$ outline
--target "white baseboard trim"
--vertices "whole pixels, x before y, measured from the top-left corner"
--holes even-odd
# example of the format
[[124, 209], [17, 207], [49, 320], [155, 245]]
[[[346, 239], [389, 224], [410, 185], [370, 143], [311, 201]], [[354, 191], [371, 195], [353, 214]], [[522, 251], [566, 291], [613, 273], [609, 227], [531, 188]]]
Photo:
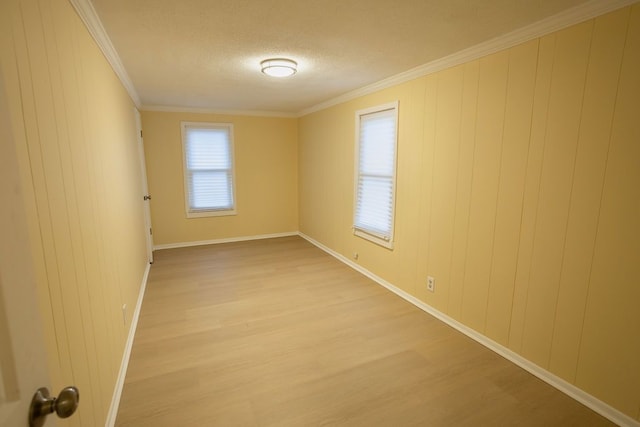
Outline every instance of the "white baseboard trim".
[[164, 244], [154, 245], [153, 249], [158, 250], [187, 247], [216, 244], [236, 242], [256, 240], [283, 237], [296, 236], [300, 234], [297, 231], [280, 233], [235, 237], [209, 240]]
[[560, 391], [564, 393], [611, 421], [621, 426], [630, 427], [640, 427], [640, 422], [632, 418], [586, 392], [526, 359], [520, 355], [428, 305], [414, 296], [395, 286], [349, 259], [299, 231], [300, 236], [325, 252], [409, 302], [418, 308], [432, 315], [462, 333], [537, 377]]
[[143, 276], [135, 309], [132, 316], [128, 337], [125, 346], [122, 360], [111, 403], [106, 422], [104, 427], [114, 427], [121, 397], [129, 361], [138, 321], [146, 287], [151, 266], [148, 262]]

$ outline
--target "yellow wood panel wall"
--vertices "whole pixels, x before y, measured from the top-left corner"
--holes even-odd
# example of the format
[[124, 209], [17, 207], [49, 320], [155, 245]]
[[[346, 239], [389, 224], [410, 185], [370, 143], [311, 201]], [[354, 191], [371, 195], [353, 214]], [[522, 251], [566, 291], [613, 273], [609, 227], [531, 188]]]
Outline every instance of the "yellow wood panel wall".
[[[149, 191], [152, 195], [151, 209], [154, 244], [170, 244], [290, 232], [296, 232], [298, 228], [297, 151], [297, 120], [293, 118], [264, 117], [194, 113], [142, 111], [142, 119]], [[181, 121], [225, 123], [232, 123], [234, 127], [234, 138], [236, 215], [200, 218], [186, 218], [181, 126]]]
[[568, 212], [563, 262], [561, 267], [558, 292], [557, 311], [563, 315], [556, 318], [551, 346], [550, 363], [552, 368], [574, 379], [579, 352], [581, 331], [588, 288], [582, 285], [588, 282], [598, 224], [598, 219], [609, 145], [609, 139], [618, 88], [618, 79], [627, 31], [627, 26], [619, 24], [619, 20], [613, 15], [594, 22], [589, 64], [585, 81], [578, 139], [575, 155], [575, 163], [571, 199]]
[[460, 117], [460, 141], [458, 161], [457, 166], [456, 199], [450, 273], [449, 294], [446, 311], [456, 318], [460, 318], [461, 314], [464, 288], [465, 268], [467, 251], [467, 238], [469, 227], [469, 210], [471, 197], [475, 143], [476, 116], [479, 78], [479, 61], [464, 64], [464, 79], [463, 84], [462, 107]]
[[522, 350], [523, 355], [542, 367], [548, 365], [551, 339], [555, 317], [550, 314], [555, 312], [560, 274], [563, 257], [568, 210], [571, 192], [584, 83], [588, 59], [592, 21], [570, 28], [550, 37], [555, 38], [550, 94], [548, 102], [545, 141], [538, 195], [538, 201], [529, 279], [529, 291], [525, 309]]
[[640, 311], [637, 306], [640, 299], [640, 163], [640, 34], [640, 5], [635, 4], [630, 15], [622, 15], [612, 27], [621, 26], [626, 32], [624, 50], [618, 73], [618, 85], [615, 100], [610, 106], [613, 110], [613, 119], [610, 127], [604, 125], [610, 138], [605, 166], [604, 179], [596, 189], [601, 189], [598, 222], [591, 235], [595, 235], [595, 244], [591, 243], [592, 257], [581, 341], [577, 364], [576, 383], [583, 388], [598, 390], [598, 395], [609, 399], [626, 412], [640, 418], [640, 362]]
[[[437, 91], [435, 110], [435, 120], [436, 126], [432, 129], [434, 142], [432, 156], [439, 161], [432, 164], [432, 173], [429, 210], [430, 214], [429, 221], [425, 221], [428, 232], [432, 237], [430, 241], [430, 249], [427, 253], [427, 270], [429, 274], [443, 281], [450, 282], [450, 271], [456, 196], [458, 149], [460, 138], [460, 117], [462, 105], [462, 93], [464, 73], [463, 66], [458, 66], [437, 75]], [[439, 292], [434, 295], [433, 305], [439, 309], [446, 308], [448, 296], [448, 289], [442, 288], [443, 292]]]
[[507, 79], [505, 114], [503, 125], [503, 142], [499, 174], [500, 178], [496, 203], [495, 231], [492, 252], [491, 267], [485, 327], [487, 336], [503, 345], [508, 343], [510, 322], [514, 289], [522, 213], [522, 203], [526, 170], [535, 83], [535, 73], [537, 62], [538, 40], [530, 42], [509, 50], [509, 69]]
[[500, 167], [503, 143], [503, 128], [506, 100], [507, 79], [509, 68], [508, 52], [503, 51], [479, 60], [479, 78], [476, 116], [475, 147], [473, 155], [471, 194], [469, 213], [469, 227], [466, 238], [467, 244], [465, 271], [463, 287], [461, 320], [476, 330], [484, 330], [488, 298], [496, 216], [496, 208], [500, 177]]
[[[7, 87], [13, 130], [16, 140], [37, 279], [46, 333], [53, 393], [70, 383], [78, 386], [83, 397], [77, 415], [58, 425], [88, 426], [105, 424], [123, 354], [124, 347], [146, 264], [140, 171], [138, 160], [134, 106], [124, 88], [68, 1], [64, 0], [8, 0], [1, 3], [2, 29], [1, 64]], [[125, 320], [121, 308], [124, 303], [129, 307]]]
[[[358, 263], [395, 285], [634, 418], [640, 418], [640, 227], [640, 5], [636, 4], [491, 55], [302, 117], [299, 123], [299, 147], [300, 231], [348, 257], [358, 252]], [[354, 236], [350, 228], [353, 212], [353, 183], [354, 111], [394, 100], [400, 100], [398, 179], [395, 248], [391, 251]], [[436, 293], [426, 292], [426, 275], [436, 277]]]

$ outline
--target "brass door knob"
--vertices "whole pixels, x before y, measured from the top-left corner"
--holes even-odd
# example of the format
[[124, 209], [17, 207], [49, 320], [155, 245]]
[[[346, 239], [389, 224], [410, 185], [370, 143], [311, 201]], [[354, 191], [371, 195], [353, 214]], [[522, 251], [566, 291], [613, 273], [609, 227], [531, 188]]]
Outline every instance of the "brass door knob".
[[37, 390], [32, 399], [29, 411], [29, 427], [43, 427], [46, 416], [54, 412], [61, 418], [66, 418], [71, 416], [77, 409], [79, 402], [79, 390], [75, 387], [71, 386], [65, 388], [59, 393], [58, 397], [50, 397], [48, 389], [44, 387]]

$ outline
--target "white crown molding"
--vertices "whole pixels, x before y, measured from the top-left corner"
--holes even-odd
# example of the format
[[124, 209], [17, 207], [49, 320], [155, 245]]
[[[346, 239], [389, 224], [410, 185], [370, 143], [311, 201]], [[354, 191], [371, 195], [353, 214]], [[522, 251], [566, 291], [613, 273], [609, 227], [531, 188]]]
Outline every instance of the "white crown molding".
[[105, 30], [90, 0], [69, 0], [92, 36], [123, 85], [137, 108], [141, 107], [141, 100], [122, 63], [119, 56]]
[[638, 2], [640, 0], [592, 0], [581, 5], [574, 7], [542, 20], [439, 59], [430, 62], [363, 87], [349, 92], [298, 112], [297, 116], [301, 117], [393, 86], [480, 58], [579, 23]]
[[197, 108], [173, 106], [151, 105], [142, 105], [141, 111], [172, 112], [170, 113], [188, 113], [211, 114], [225, 115], [244, 116], [270, 117], [293, 118], [299, 117], [296, 113], [253, 110], [229, 110], [217, 109]]
[[141, 100], [105, 30], [90, 0], [69, 0], [93, 37], [137, 107], [147, 111], [181, 112], [270, 117], [300, 117], [421, 77], [467, 62], [477, 59], [584, 21], [638, 2], [639, 0], [592, 0], [527, 26], [460, 51], [341, 95], [295, 113], [289, 112], [256, 111], [250, 110], [224, 110], [148, 105], [142, 106]]
[[631, 427], [640, 427], [640, 421], [634, 419], [559, 377], [533, 363], [520, 355], [432, 307], [410, 294], [406, 292], [342, 255], [303, 233], [299, 231], [298, 235], [333, 257], [379, 284], [418, 308], [432, 315], [436, 318], [455, 329], [518, 366], [606, 418], [620, 426]]

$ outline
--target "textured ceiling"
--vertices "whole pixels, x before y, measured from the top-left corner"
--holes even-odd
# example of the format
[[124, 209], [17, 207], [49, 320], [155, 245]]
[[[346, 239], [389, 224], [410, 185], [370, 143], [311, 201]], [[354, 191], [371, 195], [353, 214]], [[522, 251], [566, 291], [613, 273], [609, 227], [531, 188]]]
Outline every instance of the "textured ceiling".
[[[343, 94], [530, 24], [585, 2], [583, 0], [192, 0], [91, 0], [141, 99], [144, 106], [287, 112], [297, 112]], [[269, 78], [259, 72], [259, 61], [269, 57], [289, 57], [299, 62], [299, 73], [288, 79]]]

